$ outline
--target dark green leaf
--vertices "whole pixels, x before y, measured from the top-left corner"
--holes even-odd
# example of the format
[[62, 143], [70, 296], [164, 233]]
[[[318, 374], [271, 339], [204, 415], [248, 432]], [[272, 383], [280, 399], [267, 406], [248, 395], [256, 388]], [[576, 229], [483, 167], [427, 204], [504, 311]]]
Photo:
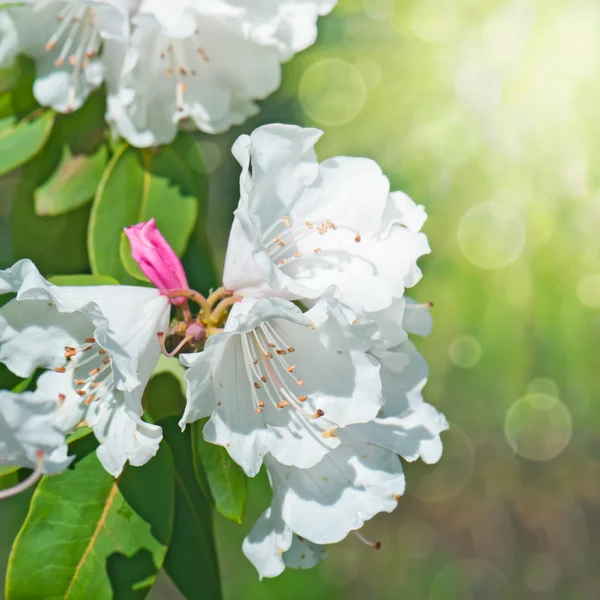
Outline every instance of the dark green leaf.
[[33, 93], [33, 85], [35, 74], [35, 66], [33, 60], [22, 56], [19, 56], [11, 68], [5, 71], [6, 77], [0, 86], [0, 118], [13, 115], [22, 119], [40, 107], [35, 99]]
[[72, 468], [58, 475], [44, 478], [37, 487], [28, 516], [14, 544], [9, 563], [6, 585], [6, 600], [39, 600], [93, 598], [98, 600], [111, 599], [132, 600], [144, 598], [163, 563], [171, 536], [174, 508], [172, 456], [164, 444], [157, 455], [143, 467], [127, 466], [121, 478], [116, 480], [105, 471], [94, 453], [89, 454]]
[[13, 116], [8, 116], [0, 119], [0, 175], [5, 173], [23, 164], [38, 153], [44, 145], [50, 134], [54, 122], [55, 112], [48, 110], [44, 110], [19, 120]]
[[182, 433], [177, 423], [177, 418], [169, 417], [159, 423], [163, 428], [165, 438], [174, 456], [176, 468], [175, 522], [171, 541], [164, 565], [165, 569], [175, 584], [188, 600], [219, 600], [221, 596], [219, 576], [212, 523], [212, 507], [200, 489], [195, 476], [192, 457], [191, 437], [189, 429]]
[[42, 152], [22, 168], [14, 193], [11, 222], [12, 228], [12, 244], [14, 259], [29, 258], [35, 262], [40, 271], [58, 274], [69, 274], [83, 272], [88, 269], [86, 241], [86, 230], [90, 207], [85, 206], [69, 213], [53, 217], [40, 217], [34, 212], [34, 191], [50, 177], [58, 165], [63, 144], [59, 136], [53, 134]]
[[123, 228], [154, 217], [160, 230], [178, 255], [183, 254], [197, 218], [198, 203], [194, 193], [193, 181], [186, 166], [176, 154], [167, 145], [155, 154], [148, 150], [138, 150], [124, 144], [114, 155], [106, 170], [95, 198], [89, 226], [88, 247], [93, 273], [112, 275], [124, 283], [136, 281], [127, 272], [121, 262], [120, 247]]
[[243, 471], [230, 457], [225, 448], [205, 442], [202, 435], [202, 429], [206, 420], [200, 420], [191, 424], [192, 440], [195, 456], [196, 470], [202, 469], [205, 474], [217, 510], [228, 519], [241, 523], [248, 498], [247, 478]]
[[55, 216], [75, 209], [91, 201], [96, 191], [108, 161], [108, 148], [102, 145], [91, 155], [83, 154], [73, 155], [67, 146], [65, 147], [60, 165], [48, 180], [36, 190], [34, 194], [36, 213], [41, 216]]
[[49, 281], [55, 285], [60, 286], [89, 286], [112, 285], [119, 285], [118, 281], [112, 277], [97, 275], [81, 274], [83, 275], [56, 275], [48, 278]]
[[208, 179], [205, 169], [203, 159], [197, 144], [192, 136], [181, 132], [171, 145], [173, 150], [188, 167], [193, 182], [195, 195], [199, 200], [199, 217], [182, 260], [185, 268], [189, 283], [192, 288], [206, 293], [209, 289], [217, 287], [219, 284], [214, 265], [213, 253], [208, 239], [206, 222], [208, 210]]

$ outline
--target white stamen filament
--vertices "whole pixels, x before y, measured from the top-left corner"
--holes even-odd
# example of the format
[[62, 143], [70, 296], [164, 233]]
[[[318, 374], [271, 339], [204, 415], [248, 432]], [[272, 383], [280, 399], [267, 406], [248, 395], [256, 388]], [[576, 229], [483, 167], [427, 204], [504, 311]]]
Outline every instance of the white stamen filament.
[[[269, 377], [259, 377], [263, 383], [262, 387], [270, 400], [276, 408], [281, 409], [290, 404], [299, 412], [309, 419], [315, 419], [323, 417], [324, 413], [320, 408], [313, 415], [303, 408], [302, 402], [289, 387], [281, 376], [282, 371], [294, 380], [299, 387], [304, 383], [293, 374], [289, 369], [291, 367], [277, 350], [285, 352], [282, 348], [275, 348], [275, 353], [266, 350], [264, 347], [275, 346], [274, 339], [265, 327], [266, 324], [261, 324], [258, 329], [266, 340], [261, 340], [256, 329], [252, 332], [255, 343]], [[244, 357], [247, 363], [250, 359], [250, 366], [255, 365], [255, 358], [248, 346], [248, 358]], [[269, 383], [283, 400], [278, 401], [273, 396], [269, 387]], [[257, 372], [252, 368], [253, 373]], [[253, 390], [255, 391], [253, 382]]]
[[77, 7], [74, 16], [71, 16], [69, 20], [66, 19], [58, 28], [62, 27], [63, 23], [66, 22], [71, 24], [71, 28], [67, 36], [67, 38], [62, 47], [58, 57], [55, 61], [56, 66], [62, 66], [62, 65], [67, 57], [81, 27], [81, 18], [88, 9], [87, 9], [85, 5]]
[[36, 451], [36, 465], [34, 470], [26, 479], [12, 487], [0, 491], [0, 500], [14, 496], [25, 491], [32, 486], [42, 477], [45, 460], [44, 453], [41, 451]]
[[[324, 219], [317, 225], [307, 222], [300, 226], [293, 226], [290, 217], [282, 217], [269, 226], [262, 236], [263, 244], [272, 261], [284, 265], [303, 258], [303, 253], [297, 250], [297, 243], [313, 235], [324, 235], [330, 230], [341, 230], [350, 232], [354, 235], [353, 244], [361, 241], [361, 234], [352, 227], [345, 225], [338, 225], [328, 219]], [[281, 226], [285, 227], [285, 232], [272, 237]], [[317, 255], [322, 249], [314, 247], [313, 252]]]

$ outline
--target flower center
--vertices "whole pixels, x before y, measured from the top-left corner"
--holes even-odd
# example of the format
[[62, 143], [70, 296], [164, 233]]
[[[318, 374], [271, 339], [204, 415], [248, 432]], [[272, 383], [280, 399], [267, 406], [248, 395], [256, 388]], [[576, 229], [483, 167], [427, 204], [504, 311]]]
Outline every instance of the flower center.
[[267, 322], [260, 325], [252, 332], [241, 335], [241, 339], [244, 361], [256, 413], [261, 414], [265, 406], [265, 399], [273, 405], [278, 411], [291, 405], [300, 414], [312, 420], [324, 416], [324, 411], [318, 408], [315, 413], [310, 413], [303, 408], [302, 404], [308, 399], [307, 395], [298, 395], [297, 390], [305, 384], [296, 371], [296, 366], [288, 362], [289, 355], [295, 352], [295, 348], [285, 343], [272, 324]]
[[[104, 349], [100, 347], [94, 338], [85, 338], [84, 343], [76, 347], [65, 346], [65, 357], [69, 362], [68, 367], [57, 367], [53, 370], [59, 373], [70, 373], [73, 379], [75, 393], [82, 398], [85, 406], [96, 400], [100, 400], [104, 395], [112, 391], [114, 385], [111, 375], [111, 359]], [[63, 402], [66, 398], [66, 394], [59, 394], [59, 401]]]
[[182, 111], [184, 108], [184, 95], [187, 88], [186, 79], [191, 76], [196, 76], [197, 72], [192, 65], [197, 64], [197, 55], [200, 56], [203, 62], [207, 63], [211, 60], [200, 44], [199, 35], [199, 31], [197, 28], [193, 37], [186, 39], [172, 39], [165, 36], [161, 36], [161, 42], [160, 58], [166, 65], [166, 76], [175, 78], [176, 104], [177, 111]]
[[[294, 224], [289, 216], [283, 216], [272, 224], [262, 235], [263, 244], [272, 261], [282, 266], [288, 264], [304, 257], [304, 253], [297, 249], [298, 243], [312, 236], [322, 236], [332, 231], [348, 231], [353, 237], [353, 242], [358, 244], [361, 240], [361, 235], [355, 228], [345, 225], [336, 224], [331, 219], [324, 219], [319, 224], [308, 221], [298, 224]], [[313, 254], [320, 254], [322, 249], [317, 246], [312, 249]]]
[[62, 67], [67, 59], [72, 68], [70, 84], [67, 99], [67, 111], [72, 110], [76, 95], [81, 71], [87, 67], [90, 60], [98, 55], [100, 48], [101, 40], [98, 29], [95, 24], [93, 10], [85, 4], [66, 4], [60, 11], [56, 17], [58, 24], [54, 32], [45, 45], [46, 52], [50, 52], [58, 48], [58, 56], [53, 63], [58, 67]]

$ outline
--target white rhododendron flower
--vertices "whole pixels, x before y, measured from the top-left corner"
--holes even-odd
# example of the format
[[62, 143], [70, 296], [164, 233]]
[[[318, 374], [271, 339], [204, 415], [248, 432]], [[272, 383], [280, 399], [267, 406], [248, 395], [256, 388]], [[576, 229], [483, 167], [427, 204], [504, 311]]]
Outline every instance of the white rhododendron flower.
[[[316, 564], [326, 553], [321, 545], [338, 542], [351, 531], [355, 531], [376, 514], [383, 511], [392, 512], [404, 490], [404, 479], [398, 455], [411, 462], [419, 458], [428, 463], [435, 463], [440, 459], [442, 448], [440, 433], [449, 427], [445, 417], [430, 405], [423, 402], [421, 391], [427, 379], [427, 365], [405, 334], [404, 341], [390, 348], [382, 341], [377, 348], [369, 350], [382, 361], [380, 372], [385, 402], [376, 418], [366, 423], [350, 425], [337, 431], [341, 444], [313, 467], [305, 470], [283, 465], [270, 455], [265, 460], [273, 490], [272, 505], [258, 520], [243, 544], [244, 552], [263, 578], [278, 576], [286, 566], [307, 568]], [[395, 301], [394, 312], [408, 333], [426, 335], [432, 327], [429, 312], [410, 301], [405, 309], [402, 301]]]
[[[272, 505], [258, 520], [243, 544], [243, 551], [263, 577], [272, 577], [281, 573], [286, 566], [299, 567], [312, 566], [324, 552], [318, 545], [340, 542], [351, 531], [359, 529], [366, 521], [383, 511], [392, 512], [405, 488], [405, 481], [400, 460], [396, 454], [366, 441], [357, 441], [353, 443], [344, 443], [328, 454], [315, 466], [306, 470], [283, 465], [269, 456], [265, 460], [273, 490]], [[300, 557], [293, 547], [299, 541], [310, 545], [309, 566], [297, 562]], [[293, 534], [302, 538], [297, 541]]]
[[134, 25], [131, 41], [124, 59], [124, 66], [117, 85], [109, 85], [108, 109], [107, 118], [115, 130], [132, 144], [141, 147], [170, 142], [175, 136], [180, 122], [185, 121], [186, 126], [212, 133], [221, 132], [259, 112], [254, 100], [264, 98], [280, 86], [280, 63], [316, 41], [316, 19], [333, 9], [335, 0], [175, 0], [168, 2], [157, 0], [141, 0], [138, 11], [132, 19]]
[[125, 46], [129, 36], [129, 8], [134, 5], [135, 0], [28, 0], [25, 6], [12, 6], [0, 12], [0, 67], [10, 67], [17, 55], [23, 53], [36, 61], [36, 77], [33, 88], [35, 97], [41, 105], [50, 106], [60, 112], [68, 112], [76, 110], [81, 106], [91, 91], [99, 87], [107, 76], [115, 77], [121, 65], [105, 57], [106, 51], [110, 52], [112, 45]]
[[226, 288], [245, 296], [277, 295], [290, 299], [316, 299], [331, 285], [337, 286], [339, 299], [359, 312], [382, 311], [420, 279], [421, 272], [416, 263], [418, 258], [429, 251], [427, 237], [419, 231], [426, 218], [425, 211], [402, 192], [390, 192], [388, 180], [374, 161], [363, 158], [336, 157], [318, 163], [313, 147], [322, 132], [289, 125], [274, 124], [260, 127], [249, 136], [243, 135], [234, 143], [233, 152], [242, 167], [240, 182], [241, 197], [232, 228], [226, 258], [223, 282]]
[[210, 336], [202, 353], [181, 355], [182, 362], [187, 366], [188, 395], [186, 408], [181, 425], [207, 416], [211, 417], [204, 429], [205, 440], [225, 447], [232, 457], [250, 477], [256, 475], [266, 454], [270, 453], [283, 464], [305, 468], [313, 466], [340, 443], [336, 433], [337, 428], [370, 421], [377, 415], [382, 403], [379, 364], [367, 353], [376, 327], [371, 323], [350, 323], [346, 310], [334, 299], [322, 298], [305, 314], [292, 303], [278, 298], [265, 298], [260, 300], [246, 299], [233, 306], [223, 332]]
[[161, 350], [155, 335], [167, 327], [170, 313], [169, 300], [157, 289], [123, 286], [59, 287], [51, 284], [42, 277], [31, 261], [21, 260], [8, 270], [0, 271], [0, 293], [16, 292], [16, 296], [0, 309], [0, 361], [19, 377], [28, 377], [38, 368], [50, 369], [37, 380], [37, 395], [56, 402], [56, 424], [63, 432], [69, 432], [83, 422], [92, 427], [100, 443], [97, 453], [107, 471], [117, 476], [127, 461], [134, 465], [142, 465], [156, 453], [162, 435], [161, 428], [141, 420], [143, 390], [157, 362]]

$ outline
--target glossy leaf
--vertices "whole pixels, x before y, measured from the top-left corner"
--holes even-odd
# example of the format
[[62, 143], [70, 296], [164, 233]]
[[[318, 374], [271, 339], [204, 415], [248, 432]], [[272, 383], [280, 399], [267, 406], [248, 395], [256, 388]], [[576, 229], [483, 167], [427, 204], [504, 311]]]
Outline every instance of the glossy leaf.
[[247, 478], [243, 471], [230, 457], [225, 448], [203, 441], [202, 430], [206, 420], [193, 422], [190, 426], [195, 457], [196, 471], [202, 470], [205, 475], [217, 510], [228, 519], [241, 523], [248, 498]]
[[26, 162], [40, 151], [49, 137], [54, 122], [55, 112], [48, 110], [44, 110], [19, 120], [13, 116], [8, 116], [0, 119], [0, 175], [12, 170]]
[[60, 165], [47, 181], [34, 192], [36, 214], [42, 216], [55, 216], [75, 209], [92, 201], [108, 161], [108, 148], [103, 144], [92, 154], [81, 154], [73, 155], [68, 147], [65, 147]]
[[160, 422], [163, 428], [165, 438], [174, 456], [176, 468], [175, 519], [171, 543], [163, 566], [171, 579], [188, 600], [219, 600], [221, 596], [218, 565], [217, 561], [212, 523], [212, 508], [209, 500], [203, 495], [195, 476], [192, 456], [191, 435], [189, 431], [181, 432], [177, 423], [177, 418], [171, 417]]
[[96, 275], [83, 274], [81, 275], [56, 275], [48, 278], [49, 281], [55, 285], [60, 286], [88, 286], [111, 285], [119, 285], [118, 281], [112, 277]]
[[163, 563], [171, 536], [174, 510], [173, 479], [173, 461], [167, 446], [163, 445], [157, 455], [143, 467], [128, 467], [117, 481], [103, 469], [94, 452], [90, 453], [72, 468], [58, 475], [44, 478], [37, 487], [27, 518], [16, 540], [10, 557], [6, 583], [6, 600], [67, 599], [93, 598], [99, 600], [115, 598], [140, 599], [144, 598]]
[[88, 231], [88, 249], [93, 273], [114, 276], [122, 282], [136, 281], [127, 272], [121, 261], [121, 235], [123, 228], [154, 217], [160, 230], [179, 256], [184, 252], [198, 215], [198, 201], [195, 195], [195, 186], [188, 167], [170, 147], [162, 147], [157, 153], [136, 149], [124, 144], [115, 153], [105, 172], [95, 197]]

